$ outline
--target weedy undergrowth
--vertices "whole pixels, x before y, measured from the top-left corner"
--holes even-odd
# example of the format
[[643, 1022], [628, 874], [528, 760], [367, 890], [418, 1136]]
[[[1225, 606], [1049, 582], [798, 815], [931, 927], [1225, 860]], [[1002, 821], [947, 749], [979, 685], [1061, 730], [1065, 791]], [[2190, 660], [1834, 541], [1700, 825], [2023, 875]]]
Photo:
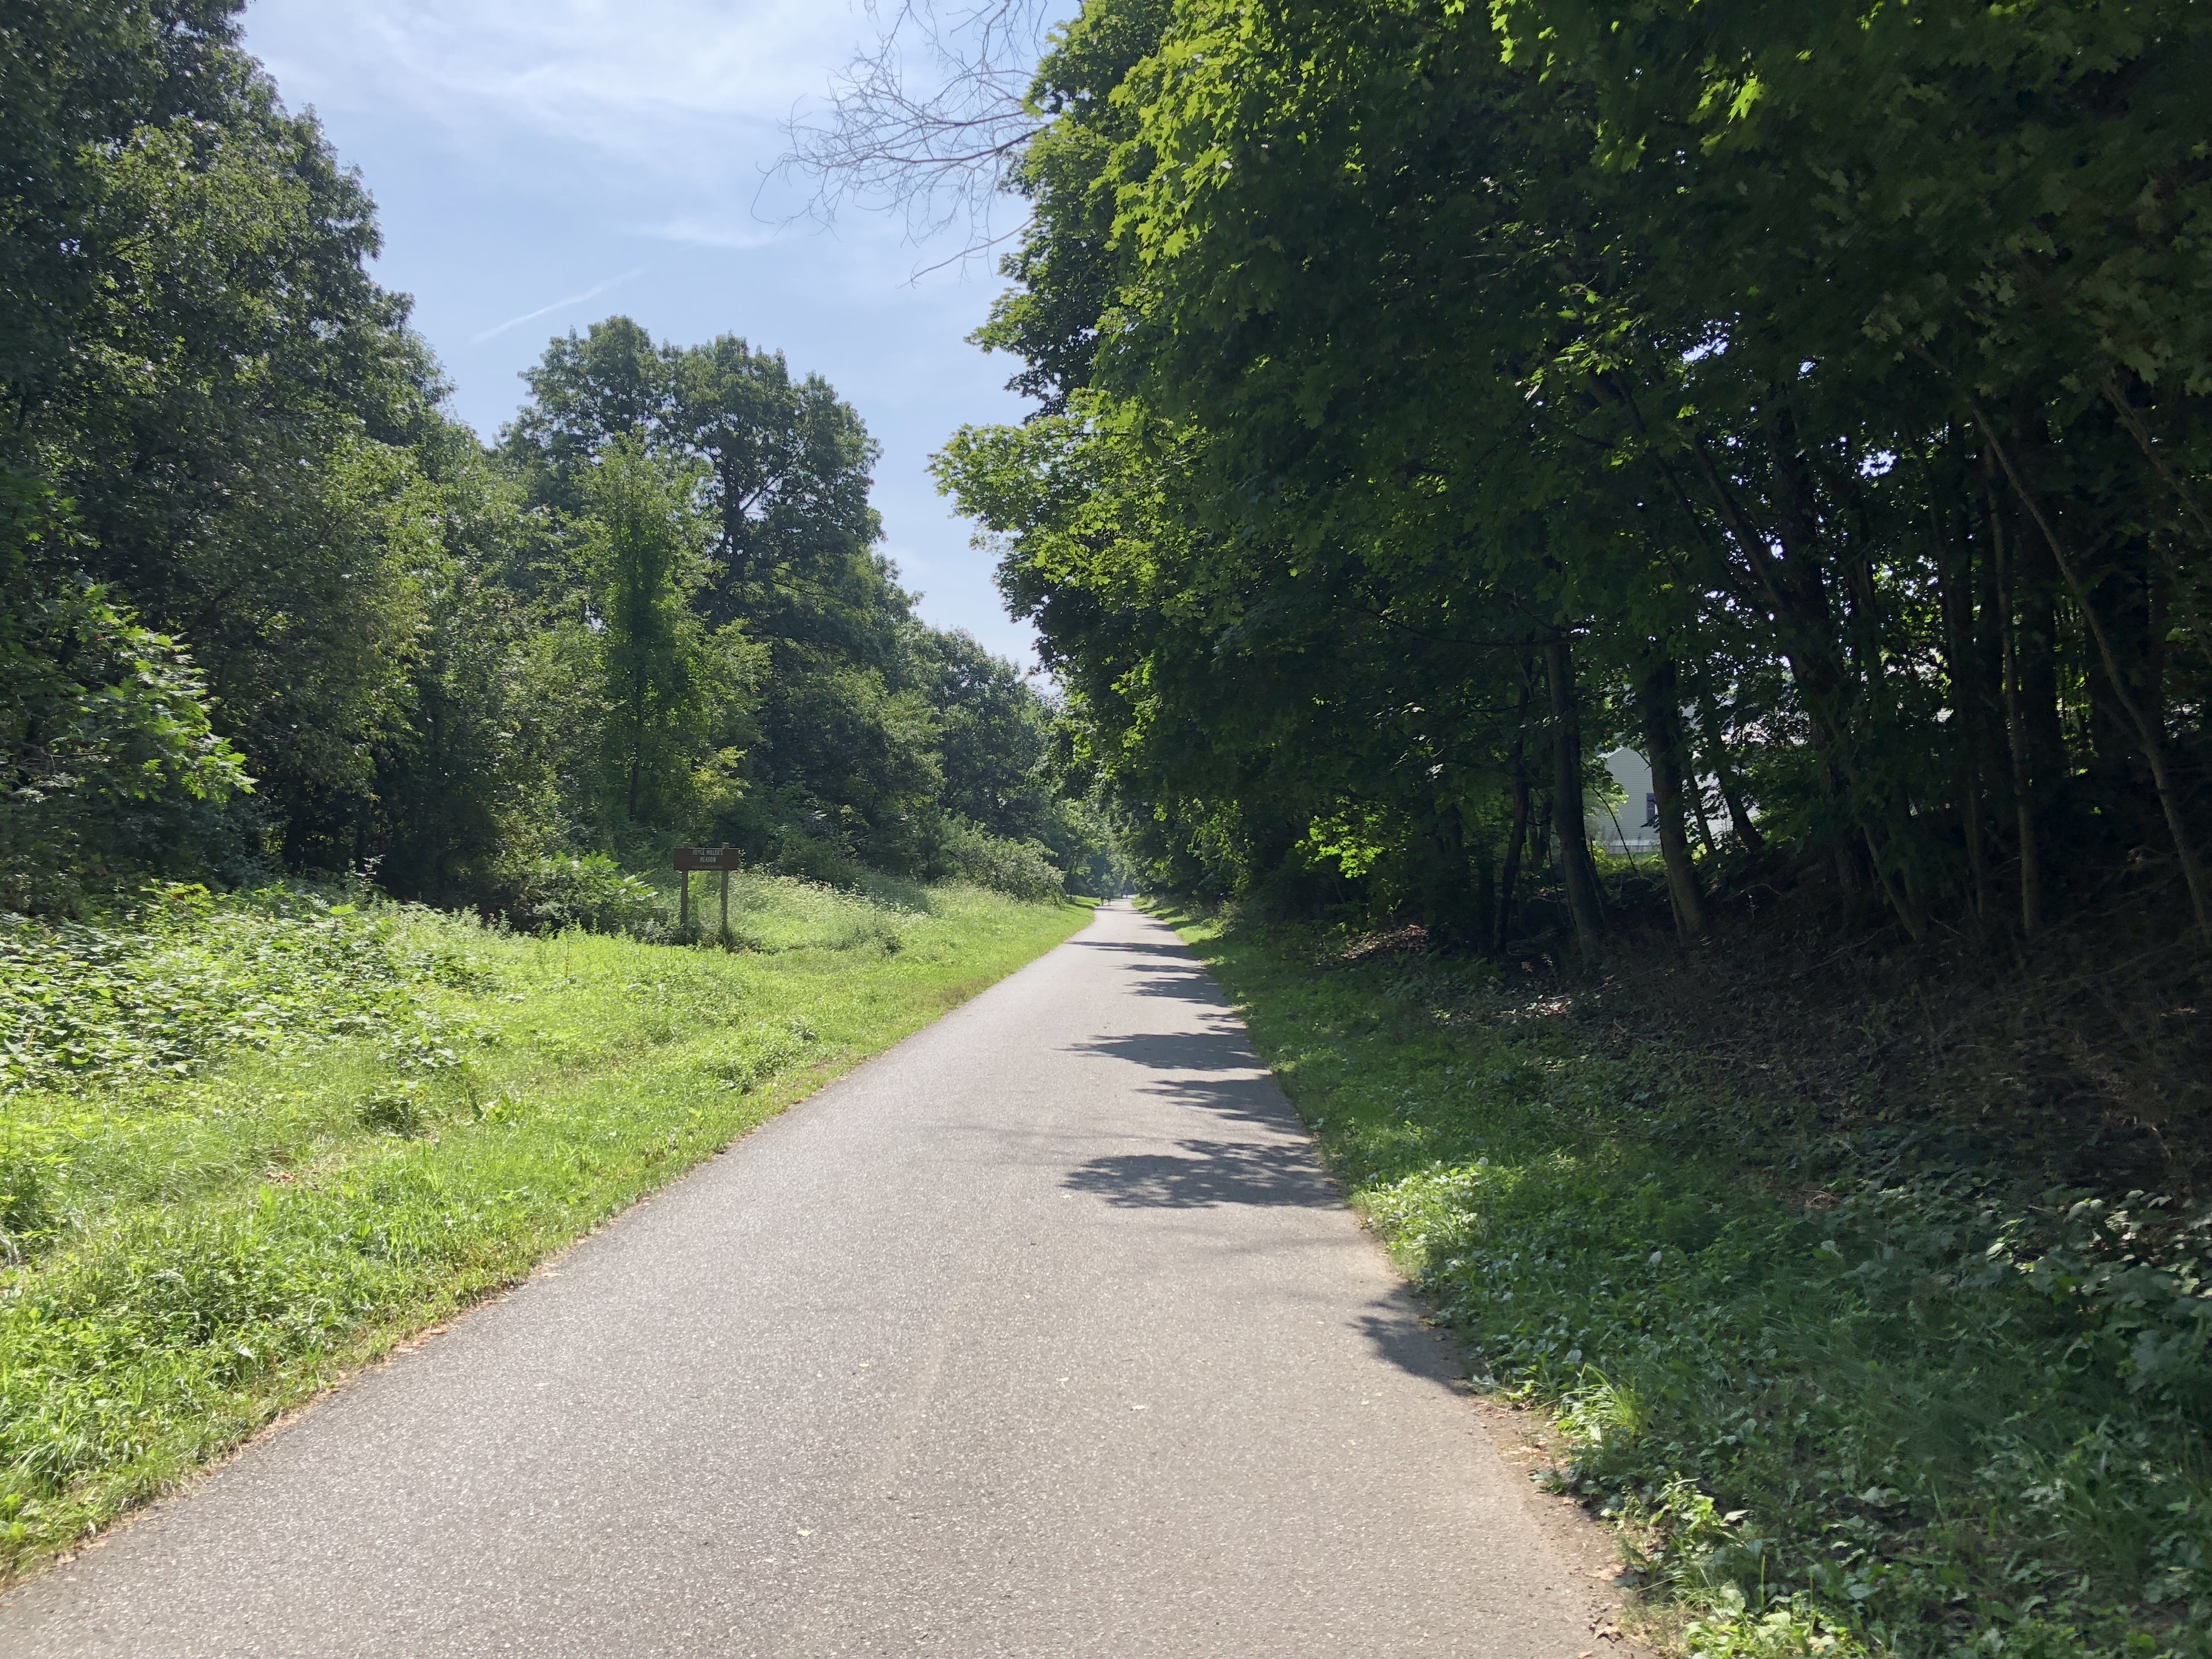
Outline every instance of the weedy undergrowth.
[[273, 1414], [404, 1336], [500, 1285], [860, 1057], [878, 1050], [1073, 932], [1085, 913], [1072, 904], [1030, 905], [968, 887], [906, 890], [896, 902], [766, 875], [732, 884], [753, 949], [690, 949], [580, 933], [522, 937], [421, 908], [286, 888], [218, 899], [195, 889], [161, 889], [105, 926], [0, 922], [0, 1580], [20, 1573], [235, 1443]]
[[1552, 1479], [1619, 1524], [1632, 1571], [1681, 1652], [1710, 1659], [1805, 1654], [1988, 1659], [2203, 1658], [2212, 1644], [2212, 1217], [2155, 1194], [2043, 1188], [1990, 1157], [1965, 1165], [1864, 1156], [1850, 1144], [1784, 1146], [1796, 1119], [1693, 1054], [1650, 1045], [1624, 1054], [1555, 990], [1515, 989], [1485, 965], [1382, 952], [1356, 961], [1319, 929], [1237, 924], [1194, 933], [1363, 1212], [1463, 1340], [1481, 1380], [1556, 1416], [1567, 1449]]

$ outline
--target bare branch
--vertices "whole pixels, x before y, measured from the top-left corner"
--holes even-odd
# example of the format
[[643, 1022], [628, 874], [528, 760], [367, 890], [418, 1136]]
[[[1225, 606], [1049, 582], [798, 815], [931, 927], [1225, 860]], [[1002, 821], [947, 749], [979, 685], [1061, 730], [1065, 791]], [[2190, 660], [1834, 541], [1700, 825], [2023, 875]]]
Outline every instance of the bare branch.
[[902, 218], [908, 240], [917, 247], [954, 240], [957, 250], [925, 269], [977, 258], [1020, 229], [1006, 226], [1009, 181], [1029, 142], [1045, 121], [1028, 96], [1051, 30], [1069, 9], [1065, 0], [979, 0], [955, 9], [957, 0], [866, 0], [877, 35], [834, 77], [827, 108], [793, 118], [785, 127], [789, 147], [775, 172], [808, 179], [813, 190], [805, 213], [826, 224], [848, 205], [895, 213]]

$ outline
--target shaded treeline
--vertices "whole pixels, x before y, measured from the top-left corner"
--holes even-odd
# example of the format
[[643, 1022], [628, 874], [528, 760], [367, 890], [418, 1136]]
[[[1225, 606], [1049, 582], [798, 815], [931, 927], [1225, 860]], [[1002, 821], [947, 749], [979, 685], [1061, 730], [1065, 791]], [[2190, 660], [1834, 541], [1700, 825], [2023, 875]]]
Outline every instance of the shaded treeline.
[[868, 492], [876, 447], [827, 384], [730, 335], [689, 350], [659, 344], [619, 317], [550, 344], [517, 419], [490, 447], [444, 413], [439, 368], [408, 324], [408, 304], [364, 273], [379, 239], [368, 191], [240, 46], [230, 0], [7, 5], [0, 70], [0, 908], [52, 908], [143, 875], [371, 868], [401, 894], [514, 909], [562, 883], [613, 878], [606, 857], [657, 860], [677, 839], [730, 841], [800, 872], [840, 878], [855, 861], [902, 873], [1057, 884], [1051, 864], [1097, 879], [1105, 854], [1096, 814], [1059, 793], [1049, 765], [1054, 712], [1018, 672], [964, 636], [922, 625], [884, 556]]
[[2212, 933], [2212, 799], [2205, 783], [2212, 441], [2212, 20], [2188, 3], [1739, 3], [1504, 0], [1470, 9], [1418, 0], [1091, 0], [1040, 68], [1023, 181], [1036, 210], [985, 342], [1019, 356], [1045, 409], [1024, 426], [963, 431], [939, 460], [946, 487], [1009, 541], [1005, 590], [1037, 623], [1082, 720], [1081, 759], [1149, 811], [1148, 852], [1161, 884], [1410, 915], [1439, 936], [1491, 949], [1555, 925], [1590, 945], [1616, 919], [1582, 825], [1595, 751], [1626, 743], [1652, 760], [1666, 910], [1686, 937], [1752, 879], [1804, 894], [1832, 929], [1968, 934], [2006, 951], [2119, 904], [2151, 947], [2196, 951]]

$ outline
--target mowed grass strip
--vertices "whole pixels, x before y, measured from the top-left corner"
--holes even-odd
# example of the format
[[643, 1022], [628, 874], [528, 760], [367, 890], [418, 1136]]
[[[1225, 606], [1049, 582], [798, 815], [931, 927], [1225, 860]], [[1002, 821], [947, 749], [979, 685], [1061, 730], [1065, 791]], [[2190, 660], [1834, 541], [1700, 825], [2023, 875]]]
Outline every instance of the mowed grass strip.
[[1369, 948], [1338, 932], [1170, 915], [1223, 984], [1365, 1219], [1462, 1338], [1480, 1378], [1551, 1414], [1565, 1447], [1556, 1479], [1620, 1524], [1626, 1563], [1662, 1646], [1703, 1659], [1897, 1655], [1922, 1659], [2203, 1659], [2212, 1653], [2212, 1277], [2203, 1261], [2212, 1214], [2146, 1199], [2027, 1190], [2001, 1165], [1908, 1165], [1893, 1129], [1851, 1143], [1677, 1045], [1577, 1019], [1575, 988], [1474, 962]]
[[732, 917], [757, 948], [735, 953], [577, 934], [522, 939], [429, 911], [278, 892], [222, 902], [173, 893], [124, 927], [54, 931], [14, 921], [0, 934], [0, 1011], [9, 1091], [0, 1109], [0, 1571], [12, 1580], [229, 1449], [277, 1413], [486, 1294], [860, 1060], [878, 1053], [1067, 937], [1090, 914], [1082, 904], [1024, 904], [972, 888], [938, 889], [893, 904], [775, 878], [747, 878]]

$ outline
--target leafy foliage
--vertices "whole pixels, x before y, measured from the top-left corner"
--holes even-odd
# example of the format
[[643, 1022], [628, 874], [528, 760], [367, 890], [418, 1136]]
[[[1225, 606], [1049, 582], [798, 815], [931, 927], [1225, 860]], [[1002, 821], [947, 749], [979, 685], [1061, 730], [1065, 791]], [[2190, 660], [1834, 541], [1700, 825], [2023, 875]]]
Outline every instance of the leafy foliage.
[[411, 1006], [416, 987], [476, 988], [481, 977], [456, 945], [403, 929], [397, 919], [309, 892], [275, 887], [221, 903], [199, 887], [154, 889], [131, 927], [119, 931], [69, 922], [51, 927], [13, 917], [0, 926], [0, 1000], [8, 1035], [0, 1040], [0, 1088], [5, 1091], [184, 1078], [237, 1050], [353, 1037]]
[[407, 304], [367, 274], [380, 239], [368, 190], [239, 46], [234, 0], [160, 0], [128, 8], [47, 5], [0, 39], [9, 167], [0, 200], [0, 660], [6, 672], [0, 897], [21, 910], [82, 910], [150, 873], [237, 884], [288, 872], [375, 871], [398, 894], [489, 909], [540, 904], [546, 871], [597, 856], [659, 866], [675, 842], [714, 840], [798, 868], [860, 864], [923, 874], [950, 811], [1011, 845], [1055, 827], [1054, 856], [1096, 861], [1098, 822], [1062, 811], [1039, 734], [1054, 716], [1012, 668], [919, 623], [886, 558], [869, 492], [876, 447], [828, 383], [732, 335], [679, 349], [617, 317], [553, 343], [529, 379], [531, 398], [493, 448], [444, 415], [439, 369], [408, 325]]
[[33, 892], [68, 884], [76, 872], [143, 855], [132, 843], [161, 823], [158, 811], [132, 822], [132, 811], [167, 800], [218, 801], [252, 787], [235, 750], [211, 729], [203, 674], [173, 640], [143, 629], [98, 586], [18, 570], [12, 605], [0, 622], [0, 902], [21, 907]]
[[1088, 757], [1145, 818], [1156, 878], [1173, 887], [1413, 914], [1437, 937], [1486, 948], [1564, 921], [1588, 951], [1608, 924], [1582, 824], [1590, 747], [1632, 744], [1652, 760], [1670, 915], [1686, 937], [1706, 927], [1715, 895], [1695, 856], [1723, 810], [1739, 847], [1778, 855], [1761, 877], [1826, 889], [1833, 926], [2033, 939], [2125, 869], [2153, 869], [2203, 939], [2212, 939], [2212, 882], [2203, 856], [2207, 393], [2202, 312], [2212, 176], [2201, 82], [2212, 38], [2188, 4], [1636, 5], [1516, 0], [1475, 9], [1415, 0], [1094, 0], [1044, 58], [1021, 182], [1036, 213], [983, 343], [1018, 355], [1046, 410], [1020, 428], [965, 433], [943, 455], [942, 480], [1007, 546], [1004, 584], [1069, 683]]
[[948, 816], [942, 827], [937, 860], [949, 874], [1018, 899], [1036, 902], [1058, 898], [1065, 894], [1065, 874], [1052, 862], [1048, 848], [1036, 842], [1014, 842], [991, 836], [964, 819]]

